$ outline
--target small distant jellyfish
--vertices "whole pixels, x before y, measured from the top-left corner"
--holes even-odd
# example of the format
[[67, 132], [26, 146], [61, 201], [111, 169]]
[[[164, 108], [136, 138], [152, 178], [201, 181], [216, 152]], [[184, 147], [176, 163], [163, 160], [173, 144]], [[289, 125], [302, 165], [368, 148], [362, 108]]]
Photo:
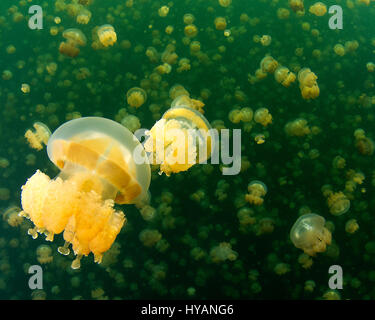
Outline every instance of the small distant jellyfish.
[[265, 73], [274, 73], [278, 66], [278, 62], [271, 56], [266, 56], [261, 60], [260, 65], [261, 70]]
[[100, 42], [104, 47], [113, 46], [117, 41], [117, 35], [112, 25], [107, 24], [100, 26], [97, 30], [97, 34]]
[[76, 18], [77, 23], [80, 24], [88, 24], [91, 18], [91, 12], [85, 8], [81, 9], [83, 10], [80, 10]]
[[216, 17], [214, 21], [215, 27], [218, 30], [224, 31], [226, 29], [227, 25], [226, 19], [223, 17]]
[[285, 87], [289, 87], [291, 83], [293, 83], [296, 79], [296, 75], [292, 72], [286, 67], [282, 66], [278, 66], [274, 73], [275, 80], [279, 83], [280, 83]]
[[312, 99], [314, 99], [318, 97], [320, 93], [320, 90], [316, 80], [318, 77], [308, 68], [302, 68], [298, 73], [298, 79], [300, 86], [301, 94], [303, 98], [307, 100]]
[[250, 182], [248, 186], [248, 192], [250, 193], [245, 195], [245, 200], [251, 204], [253, 204], [257, 206], [262, 205], [264, 200], [263, 198], [266, 194], [267, 192], [267, 188], [266, 186], [263, 182], [256, 180]]
[[3, 214], [3, 219], [7, 221], [7, 222], [10, 226], [15, 227], [19, 226], [25, 220], [18, 214], [22, 211], [21, 210], [19, 207], [15, 206], [9, 206], [11, 207], [7, 208]]
[[37, 255], [37, 259], [40, 264], [47, 264], [52, 262], [53, 261], [52, 250], [50, 246], [46, 245], [40, 245], [37, 249], [36, 251]]
[[356, 219], [351, 219], [347, 221], [345, 225], [345, 230], [347, 233], [352, 234], [356, 232], [359, 228], [359, 227], [358, 223]]
[[255, 122], [260, 124], [265, 127], [272, 123], [272, 116], [267, 108], [260, 108], [256, 110], [254, 116], [254, 120]]
[[122, 119], [121, 124], [124, 126], [131, 132], [133, 133], [141, 127], [141, 124], [139, 118], [134, 115], [127, 115]]
[[152, 247], [158, 243], [162, 238], [162, 235], [158, 230], [154, 229], [143, 229], [139, 235], [139, 239], [143, 244], [144, 246], [148, 247]]
[[21, 91], [26, 94], [30, 92], [30, 85], [25, 83], [24, 82], [21, 86]]
[[328, 195], [327, 199], [327, 203], [331, 214], [337, 216], [341, 215], [345, 213], [349, 210], [350, 206], [350, 201], [343, 192], [339, 192], [333, 193], [333, 192]]
[[269, 46], [271, 44], [272, 40], [271, 36], [269, 35], [263, 35], [260, 39], [260, 41], [263, 47], [264, 46]]
[[161, 17], [166, 17], [168, 15], [169, 11], [170, 10], [168, 6], [163, 6], [159, 8], [158, 11], [158, 15]]
[[138, 108], [141, 106], [145, 103], [147, 99], [147, 95], [145, 91], [141, 88], [137, 87], [132, 87], [134, 88], [129, 89], [126, 95], [127, 97], [127, 103], [132, 107]]
[[309, 12], [317, 16], [324, 16], [326, 14], [327, 10], [327, 8], [325, 4], [321, 2], [316, 2], [316, 3], [311, 6], [310, 5]]
[[81, 30], [73, 28], [64, 31], [62, 35], [67, 40], [62, 42], [61, 43], [59, 47], [59, 52], [64, 55], [70, 57], [75, 57], [79, 54], [80, 50], [79, 47], [85, 46], [87, 42], [86, 36], [83, 34]]
[[232, 250], [231, 244], [226, 242], [222, 242], [217, 246], [213, 247], [210, 252], [211, 261], [215, 263], [218, 263], [223, 262], [227, 260], [232, 261], [236, 260], [238, 256], [238, 254], [236, 251]]
[[233, 0], [218, 0], [218, 1], [220, 5], [220, 6], [225, 7], [229, 7], [231, 5], [232, 1]]
[[325, 226], [325, 220], [323, 217], [313, 213], [309, 213], [302, 216], [297, 219], [292, 228], [290, 232], [290, 238], [295, 247], [303, 250], [307, 255], [313, 256], [319, 252], [323, 252], [326, 250], [326, 246], [331, 244], [332, 237], [330, 232]]
[[44, 124], [40, 122], [37, 122], [32, 125], [35, 129], [35, 133], [30, 129], [26, 130], [25, 137], [32, 148], [37, 150], [39, 151], [43, 149], [43, 144], [47, 146], [49, 138], [51, 134], [51, 133], [48, 127]]

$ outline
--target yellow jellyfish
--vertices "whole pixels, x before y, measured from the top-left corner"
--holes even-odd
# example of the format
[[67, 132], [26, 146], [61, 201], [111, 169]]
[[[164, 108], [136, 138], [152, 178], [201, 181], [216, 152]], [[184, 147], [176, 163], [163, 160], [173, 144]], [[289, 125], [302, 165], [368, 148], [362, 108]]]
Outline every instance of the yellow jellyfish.
[[27, 232], [35, 239], [39, 233], [43, 233], [47, 236], [46, 240], [53, 241], [54, 235], [62, 232], [66, 244], [57, 251], [65, 255], [69, 254], [68, 244], [71, 243], [74, 252], [77, 256], [72, 265], [73, 269], [79, 268], [81, 256], [93, 253], [95, 262], [101, 263], [103, 253], [111, 247], [126, 220], [123, 212], [114, 210], [114, 203], [123, 204], [140, 204], [147, 201], [147, 192], [150, 182], [150, 166], [142, 145], [129, 130], [118, 123], [108, 119], [96, 117], [89, 117], [75, 119], [67, 122], [58, 128], [49, 139], [47, 150], [49, 158], [62, 172], [53, 180], [38, 170], [22, 187], [21, 201], [23, 210], [22, 215], [32, 221], [35, 227]]
[[324, 16], [326, 14], [327, 10], [327, 8], [325, 4], [321, 2], [316, 2], [316, 3], [311, 6], [310, 5], [309, 12], [317, 16]]
[[300, 86], [301, 94], [304, 99], [314, 99], [318, 97], [320, 92], [319, 86], [318, 85], [316, 81], [317, 77], [309, 68], [302, 68], [298, 73], [298, 79]]
[[288, 0], [290, 8], [294, 11], [294, 12], [303, 14], [305, 10], [304, 8], [304, 4], [303, 0]]
[[203, 115], [189, 106], [180, 102], [178, 104], [174, 101], [171, 108], [165, 112], [161, 119], [155, 123], [155, 124], [147, 134], [149, 136], [144, 145], [146, 151], [150, 153], [151, 164], [160, 164], [160, 174], [164, 172], [168, 176], [172, 173], [176, 173], [187, 170], [194, 165], [198, 163], [205, 163], [214, 149], [214, 141], [211, 136], [211, 126]]
[[293, 244], [298, 248], [303, 250], [307, 255], [313, 256], [319, 252], [323, 252], [326, 250], [326, 246], [331, 244], [331, 233], [325, 226], [325, 220], [323, 217], [313, 213], [309, 213], [299, 217], [293, 226], [290, 232], [290, 238]]
[[71, 57], [74, 57], [78, 55], [80, 51], [79, 46], [85, 46], [87, 42], [86, 36], [83, 34], [81, 30], [75, 28], [71, 28], [64, 31], [62, 35], [66, 40], [65, 42], [61, 42], [60, 46], [59, 47], [59, 52], [64, 55]]
[[271, 56], [266, 56], [261, 60], [260, 65], [261, 70], [265, 73], [274, 73], [278, 66], [278, 62]]
[[144, 104], [147, 99], [147, 95], [145, 91], [141, 88], [137, 87], [132, 87], [134, 88], [129, 89], [126, 95], [127, 97], [127, 103], [132, 107], [138, 108]]
[[282, 66], [278, 66], [274, 73], [275, 80], [279, 83], [280, 83], [285, 87], [289, 87], [291, 83], [293, 83], [296, 79], [296, 75], [292, 72], [286, 67]]
[[101, 44], [105, 47], [112, 46], [117, 42], [117, 35], [112, 25], [107, 24], [100, 26], [97, 30], [97, 35]]
[[250, 193], [245, 195], [245, 200], [251, 204], [258, 205], [256, 206], [263, 204], [264, 199], [263, 198], [266, 194], [267, 193], [267, 189], [266, 185], [262, 182], [257, 180], [252, 180], [248, 185], [248, 192]]
[[343, 192], [338, 192], [334, 193], [332, 192], [328, 195], [327, 199], [327, 203], [331, 214], [337, 216], [341, 215], [345, 213], [349, 210], [350, 206], [350, 201], [345, 195]]
[[216, 17], [214, 21], [215, 27], [218, 30], [224, 31], [226, 29], [227, 25], [226, 19], [223, 17]]
[[50, 246], [46, 245], [40, 245], [37, 249], [36, 251], [37, 255], [37, 259], [40, 264], [47, 264], [52, 262], [53, 261], [52, 250]]
[[220, 6], [225, 7], [227, 7], [231, 5], [232, 1], [233, 0], [220, 0], [218, 1], [220, 5]]
[[51, 133], [48, 127], [44, 124], [40, 122], [35, 122], [33, 125], [35, 132], [29, 129], [26, 131], [25, 136], [30, 146], [34, 149], [38, 150], [38, 151], [42, 150], [43, 146], [43, 144], [47, 145]]
[[269, 46], [271, 44], [272, 40], [271, 36], [269, 35], [263, 35], [260, 39], [260, 41], [263, 47], [264, 46]]
[[198, 111], [203, 114], [204, 112], [203, 108], [205, 104], [202, 101], [195, 99], [190, 98], [188, 95], [184, 94], [178, 96], [172, 101], [171, 108], [182, 106], [186, 106]]
[[260, 124], [265, 127], [272, 123], [272, 116], [267, 108], [260, 108], [256, 110], [254, 116], [254, 120], [255, 122]]

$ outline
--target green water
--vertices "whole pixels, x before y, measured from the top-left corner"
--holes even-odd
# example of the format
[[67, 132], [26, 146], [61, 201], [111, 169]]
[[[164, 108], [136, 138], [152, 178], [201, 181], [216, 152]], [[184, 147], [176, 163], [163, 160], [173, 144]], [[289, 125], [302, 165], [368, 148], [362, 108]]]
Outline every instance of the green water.
[[[8, 160], [0, 169], [0, 212], [4, 217], [0, 223], [0, 299], [28, 299], [40, 297], [48, 299], [93, 299], [93, 290], [104, 289], [101, 298], [116, 299], [226, 298], [231, 299], [321, 299], [327, 296], [330, 265], [340, 265], [343, 270], [343, 289], [334, 291], [343, 299], [371, 299], [375, 298], [374, 202], [373, 198], [375, 181], [373, 146], [374, 130], [374, 73], [368, 63], [375, 62], [374, 1], [368, 5], [355, 1], [324, 1], [327, 7], [336, 4], [343, 8], [343, 30], [331, 30], [327, 24], [332, 15], [316, 16], [308, 11], [314, 1], [305, 1], [305, 15], [297, 15], [286, 1], [233, 0], [229, 7], [222, 7], [217, 0], [133, 1], [95, 1], [85, 7], [93, 14], [88, 24], [77, 24], [78, 1], [17, 1], [3, 0], [0, 4], [0, 71], [2, 75], [0, 90], [0, 158]], [[150, 188], [151, 204], [156, 210], [155, 218], [147, 222], [134, 205], [115, 206], [126, 214], [127, 221], [101, 265], [94, 263], [92, 254], [82, 258], [80, 270], [72, 270], [73, 253], [66, 257], [59, 254], [56, 249], [64, 243], [62, 235], [56, 235], [54, 242], [46, 242], [43, 235], [34, 240], [26, 233], [33, 224], [27, 220], [15, 227], [10, 226], [4, 213], [11, 206], [21, 207], [21, 187], [38, 169], [54, 178], [60, 172], [49, 160], [45, 147], [40, 151], [31, 148], [23, 134], [37, 121], [46, 124], [52, 132], [66, 121], [82, 116], [100, 116], [121, 122], [127, 113], [138, 117], [142, 128], [150, 129], [171, 105], [169, 89], [179, 83], [190, 93], [190, 97], [204, 102], [204, 115], [214, 128], [220, 119], [227, 129], [241, 129], [242, 171], [236, 175], [224, 176], [221, 171], [223, 165], [195, 165], [187, 171], [166, 176], [153, 170]], [[298, 260], [303, 251], [295, 247], [289, 237], [290, 229], [299, 216], [311, 211], [324, 217], [332, 234], [332, 242], [324, 252], [317, 253], [310, 268], [305, 269]], [[252, 83], [260, 62], [267, 53], [297, 76], [299, 69], [307, 67], [316, 75], [320, 93], [315, 99], [306, 100], [301, 95], [298, 79], [287, 88], [276, 82], [273, 74]], [[38, 264], [36, 249], [43, 244], [50, 245], [54, 261], [43, 265], [43, 291], [33, 291], [28, 286], [28, 266]], [[87, 43], [73, 59], [59, 52], [63, 29], [78, 28], [86, 35]], [[265, 127], [255, 121], [234, 123], [228, 117], [231, 110], [245, 108], [268, 108], [273, 122]], [[328, 184], [334, 192], [343, 192], [350, 201], [350, 210], [341, 216], [332, 215], [321, 187]], [[117, 35], [117, 43], [107, 48], [93, 50], [93, 28], [111, 23]], [[248, 184], [253, 180], [263, 181], [268, 191], [261, 206], [244, 201]], [[127, 105], [126, 93], [131, 87], [142, 87], [147, 93], [147, 100], [139, 109]], [[28, 9], [33, 3], [43, 8], [43, 30], [30, 30]], [[299, 118], [306, 119], [310, 132], [302, 136], [287, 135], [285, 125]], [[158, 74], [155, 68], [164, 63], [162, 56], [169, 44], [178, 58], [170, 62], [172, 69], [169, 74]], [[144, 246], [139, 236], [144, 229], [158, 230], [163, 241], [151, 247]], [[213, 251], [221, 243], [230, 243], [235, 259], [216, 262]], [[191, 40], [184, 35], [184, 16], [192, 13], [198, 32]], [[241, 226], [238, 213], [241, 208], [251, 208], [251, 224]], [[352, 234], [345, 231], [346, 222], [355, 218], [360, 228]], [[225, 30], [216, 30], [214, 20], [224, 16], [227, 23]], [[363, 174], [364, 180], [349, 189], [354, 172]], [[270, 46], [264, 46], [254, 38], [269, 35], [273, 38]], [[337, 155], [346, 160], [345, 168], [335, 168], [332, 163]], [[189, 58], [190, 70], [179, 72], [179, 60]], [[151, 61], [145, 53], [150, 46], [158, 52], [157, 60]], [[200, 53], [190, 52], [191, 41], [200, 41]], [[283, 20], [278, 17], [279, 8], [289, 9], [289, 17]], [[345, 54], [339, 57], [334, 50], [336, 44], [344, 45]], [[364, 129], [366, 139], [355, 139], [355, 129]], [[160, 18], [158, 11], [163, 6], [169, 6], [169, 15]], [[311, 292], [304, 287], [307, 280], [314, 280], [315, 286]], [[254, 137], [258, 134], [265, 135], [265, 143], [257, 144]], [[286, 264], [285, 275], [276, 272], [280, 263]], [[22, 83], [30, 84], [30, 93], [22, 93]], [[51, 27], [58, 27], [58, 35], [51, 35]], [[198, 190], [203, 194], [199, 201], [193, 196]], [[166, 26], [174, 26], [171, 34], [165, 33]], [[61, 17], [61, 23], [56, 25], [55, 17]]]

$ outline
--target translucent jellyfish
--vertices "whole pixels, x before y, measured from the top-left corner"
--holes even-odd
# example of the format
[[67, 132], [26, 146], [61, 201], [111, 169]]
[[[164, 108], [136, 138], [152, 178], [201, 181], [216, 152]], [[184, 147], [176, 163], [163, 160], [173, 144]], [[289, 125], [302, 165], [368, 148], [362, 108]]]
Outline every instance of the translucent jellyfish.
[[289, 87], [291, 83], [293, 83], [296, 79], [296, 75], [292, 72], [286, 67], [282, 66], [278, 66], [274, 73], [275, 80], [279, 83], [280, 83], [285, 87]]
[[63, 42], [62, 41], [59, 47], [59, 51], [60, 53], [69, 57], [74, 57], [78, 55], [80, 51], [79, 47], [81, 46], [85, 46], [87, 42], [86, 37], [79, 29], [71, 28], [73, 29], [68, 29], [63, 32], [63, 37], [67, 40]]
[[35, 239], [39, 233], [43, 233], [47, 236], [46, 240], [53, 241], [54, 235], [63, 232], [65, 243], [64, 247], [59, 247], [59, 252], [65, 255], [69, 254], [68, 244], [71, 243], [74, 252], [77, 256], [72, 264], [72, 268], [79, 268], [81, 256], [93, 253], [95, 262], [101, 263], [103, 253], [110, 248], [126, 220], [123, 212], [114, 210], [114, 203], [123, 204], [134, 203], [138, 205], [146, 201], [148, 196], [147, 192], [150, 182], [150, 166], [142, 146], [132, 133], [120, 124], [108, 119], [96, 117], [88, 117], [71, 120], [59, 127], [53, 134], [48, 143], [47, 150], [49, 158], [62, 172], [53, 180], [38, 170], [22, 187], [22, 215], [31, 220], [35, 226], [27, 232]]
[[40, 245], [37, 249], [36, 251], [37, 255], [37, 259], [40, 264], [45, 264], [50, 263], [53, 261], [52, 250], [50, 246], [46, 245]]
[[211, 127], [207, 120], [201, 113], [186, 105], [179, 104], [178, 106], [172, 107], [166, 111], [160, 120], [146, 133], [149, 137], [144, 144], [145, 150], [150, 153], [151, 164], [160, 164], [160, 175], [163, 171], [168, 177], [172, 173], [176, 173], [187, 170], [197, 163], [205, 163], [210, 156], [214, 149], [214, 141], [211, 136]]
[[266, 185], [262, 182], [257, 180], [252, 180], [248, 185], [248, 190], [249, 194], [246, 194], [245, 199], [248, 202], [255, 205], [259, 205], [263, 204], [264, 199], [263, 198], [266, 194], [267, 193], [267, 189]]
[[215, 27], [217, 30], [221, 30], [224, 31], [226, 29], [227, 25], [226, 19], [223, 17], [216, 17], [214, 21]]
[[318, 97], [320, 93], [320, 90], [316, 81], [317, 77], [309, 68], [302, 68], [298, 73], [298, 79], [300, 86], [301, 94], [304, 99], [314, 99]]
[[42, 144], [47, 145], [51, 133], [48, 127], [44, 124], [40, 122], [35, 122], [33, 125], [35, 132], [34, 132], [30, 129], [26, 130], [25, 137], [32, 148], [38, 150], [38, 151], [42, 150], [43, 146], [44, 145]]
[[238, 253], [232, 249], [231, 244], [226, 242], [222, 242], [217, 246], [213, 247], [210, 251], [210, 255], [212, 262], [217, 263], [223, 262], [227, 260], [233, 261], [237, 259], [238, 255]]
[[261, 70], [265, 73], [274, 73], [276, 69], [278, 66], [278, 62], [271, 56], [266, 56], [261, 60], [260, 65]]
[[337, 216], [341, 215], [345, 213], [349, 210], [350, 206], [350, 201], [345, 195], [343, 192], [335, 192], [337, 193], [332, 193], [328, 196], [327, 201], [328, 206], [331, 214]]
[[88, 9], [84, 8], [82, 8], [77, 15], [76, 20], [78, 24], [88, 24], [91, 18], [91, 13]]
[[272, 116], [267, 108], [260, 108], [256, 110], [254, 116], [254, 120], [255, 122], [260, 124], [265, 127], [272, 123]]
[[227, 7], [231, 5], [232, 1], [233, 0], [219, 0], [219, 2], [220, 6], [225, 7]]
[[263, 35], [260, 39], [260, 44], [261, 42], [262, 46], [268, 46], [270, 45], [272, 41], [272, 37], [269, 35]]
[[359, 228], [359, 227], [358, 223], [356, 219], [351, 219], [347, 221], [345, 225], [345, 230], [347, 233], [352, 234], [356, 232]]
[[126, 95], [127, 97], [127, 103], [132, 107], [138, 108], [144, 104], [147, 99], [147, 95], [145, 91], [141, 88], [137, 87], [132, 87], [134, 88], [129, 89]]
[[325, 4], [321, 2], [316, 2], [316, 3], [311, 6], [310, 5], [309, 12], [317, 16], [324, 16], [326, 14], [327, 10], [327, 8]]
[[159, 8], [158, 11], [158, 15], [161, 17], [166, 17], [168, 15], [170, 8], [167, 6], [163, 6]]
[[10, 226], [15, 227], [19, 226], [23, 221], [23, 218], [19, 216], [19, 214], [21, 210], [19, 207], [13, 205], [13, 206], [8, 207], [3, 214], [3, 218]]
[[198, 33], [198, 29], [194, 24], [190, 24], [185, 26], [184, 31], [185, 35], [189, 38], [191, 38], [195, 37]]
[[203, 108], [205, 104], [199, 100], [193, 99], [188, 96], [190, 95], [180, 95], [177, 97], [172, 101], [171, 108], [173, 108], [181, 106], [186, 106], [193, 109], [198, 111], [203, 114], [204, 112]]
[[298, 13], [304, 14], [305, 9], [304, 8], [304, 4], [303, 0], [288, 0], [290, 8], [295, 12]]
[[141, 127], [141, 124], [139, 118], [134, 115], [129, 115], [131, 114], [127, 115], [121, 120], [121, 124], [131, 131], [133, 133]]
[[26, 83], [23, 83], [21, 86], [21, 91], [26, 94], [30, 92], [30, 85]]
[[112, 25], [107, 24], [100, 26], [97, 30], [97, 35], [101, 44], [105, 47], [112, 46], [117, 42], [117, 35]]
[[319, 252], [323, 252], [326, 250], [326, 246], [331, 244], [331, 233], [325, 226], [325, 220], [323, 217], [313, 213], [309, 213], [299, 217], [293, 226], [290, 232], [290, 238], [295, 247], [302, 249], [307, 255], [313, 256]]

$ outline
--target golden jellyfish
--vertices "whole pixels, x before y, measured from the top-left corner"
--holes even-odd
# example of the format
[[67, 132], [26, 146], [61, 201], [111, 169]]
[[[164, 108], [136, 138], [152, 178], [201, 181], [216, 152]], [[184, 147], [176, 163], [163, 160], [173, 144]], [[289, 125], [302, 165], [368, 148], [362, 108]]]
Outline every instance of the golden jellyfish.
[[262, 46], [269, 46], [271, 44], [272, 40], [271, 36], [269, 35], [263, 35], [260, 39], [260, 44], [261, 42]]
[[218, 1], [220, 5], [220, 6], [225, 7], [227, 7], [231, 5], [232, 1], [233, 0], [218, 0]]
[[46, 245], [40, 245], [37, 249], [36, 251], [37, 255], [37, 259], [40, 264], [47, 264], [52, 262], [53, 261], [52, 250], [50, 246]]
[[278, 62], [271, 56], [266, 56], [261, 60], [260, 65], [261, 70], [265, 73], [274, 73], [278, 66]]
[[295, 12], [298, 13], [304, 13], [305, 9], [304, 8], [304, 4], [303, 0], [288, 0], [290, 8]]
[[141, 125], [139, 118], [137, 116], [128, 114], [130, 115], [126, 115], [121, 121], [121, 124], [133, 133], [137, 130], [140, 129]]
[[195, 37], [198, 33], [198, 29], [194, 24], [190, 24], [185, 26], [184, 31], [185, 35], [189, 38], [191, 38]]
[[256, 110], [254, 116], [254, 120], [255, 122], [260, 124], [265, 127], [272, 123], [272, 116], [267, 108], [260, 108]]
[[311, 134], [311, 130], [306, 120], [302, 118], [299, 118], [287, 123], [285, 126], [285, 131], [288, 136], [296, 136], [300, 137]]
[[267, 187], [263, 182], [256, 180], [252, 181], [248, 184], [248, 191], [249, 193], [245, 195], [245, 200], [251, 204], [253, 204], [257, 206], [262, 205], [264, 201], [263, 197], [265, 196], [268, 190], [267, 191]]
[[71, 57], [74, 57], [78, 55], [80, 51], [79, 46], [85, 46], [87, 42], [86, 36], [83, 34], [81, 30], [75, 28], [71, 28], [64, 31], [62, 35], [66, 40], [65, 42], [61, 42], [60, 46], [59, 47], [59, 52], [64, 55]]
[[371, 156], [374, 152], [375, 146], [373, 140], [365, 135], [365, 131], [362, 129], [356, 129], [354, 133], [355, 141], [355, 145], [358, 151], [363, 155]]
[[80, 24], [88, 24], [91, 18], [91, 13], [88, 9], [84, 8], [82, 8], [77, 15], [76, 20], [77, 23]]
[[217, 246], [213, 247], [210, 251], [210, 257], [212, 261], [212, 262], [217, 263], [223, 262], [227, 260], [232, 261], [236, 260], [238, 256], [237, 252], [233, 250], [231, 244], [226, 242], [222, 242]]
[[334, 52], [339, 56], [344, 56], [345, 54], [345, 50], [344, 46], [340, 44], [336, 44], [334, 47]]
[[158, 15], [161, 17], [166, 17], [168, 15], [169, 11], [170, 10], [168, 6], [163, 6], [159, 8], [158, 11]]
[[337, 216], [341, 215], [345, 213], [349, 210], [350, 206], [350, 201], [343, 192], [335, 192], [337, 193], [330, 192], [327, 198], [327, 203], [331, 214]]
[[21, 210], [19, 207], [13, 205], [6, 209], [4, 213], [3, 214], [3, 218], [10, 226], [15, 227], [19, 226], [23, 222], [23, 218], [19, 216], [19, 214]]
[[69, 254], [69, 243], [77, 257], [72, 264], [73, 269], [79, 268], [82, 256], [87, 256], [91, 251], [94, 255], [94, 261], [100, 263], [103, 255], [112, 245], [126, 220], [123, 212], [114, 210], [114, 204], [128, 204], [133, 203], [140, 205], [147, 201], [151, 174], [148, 160], [143, 148], [138, 139], [128, 130], [120, 124], [108, 119], [97, 117], [86, 117], [72, 120], [65, 123], [55, 131], [49, 140], [47, 148], [47, 152], [50, 159], [61, 171], [57, 177], [51, 180], [47, 175], [38, 170], [22, 187], [21, 201], [23, 210], [22, 215], [32, 221], [35, 227], [27, 231], [35, 239], [39, 233], [45, 233], [47, 241], [53, 241], [55, 234], [63, 233], [65, 244], [57, 250], [64, 255]]
[[205, 105], [202, 101], [195, 99], [190, 98], [189, 95], [183, 95], [185, 94], [177, 96], [172, 102], [171, 107], [172, 108], [173, 108], [181, 106], [186, 106], [195, 110], [203, 114], [204, 112], [203, 108]]
[[189, 13], [185, 14], [184, 13], [183, 20], [184, 24], [190, 25], [188, 24], [193, 24], [195, 19], [194, 15], [193, 15]]
[[105, 47], [112, 46], [117, 42], [117, 35], [113, 26], [108, 24], [107, 24], [100, 26], [97, 30], [97, 35], [101, 44]]
[[30, 85], [25, 83], [24, 82], [21, 86], [21, 91], [26, 94], [30, 92]]
[[47, 145], [51, 133], [48, 127], [44, 124], [40, 122], [35, 122], [33, 126], [35, 130], [34, 132], [30, 129], [27, 130], [25, 134], [25, 138], [26, 138], [31, 148], [35, 149], [39, 151], [43, 149], [43, 144]]
[[307, 255], [313, 256], [319, 252], [323, 252], [326, 250], [326, 246], [331, 244], [332, 237], [330, 232], [325, 226], [325, 219], [321, 216], [313, 213], [309, 213], [299, 217], [293, 226], [290, 232], [290, 238], [295, 247], [303, 250]]
[[153, 127], [147, 132], [148, 138], [144, 145], [146, 151], [150, 153], [150, 162], [156, 165], [160, 165], [160, 174], [164, 172], [168, 176], [172, 173], [176, 173], [187, 170], [194, 165], [198, 163], [206, 163], [214, 149], [214, 141], [211, 136], [211, 126], [202, 114], [188, 105], [181, 102], [178, 96], [177, 98], [180, 103], [172, 102], [172, 107], [164, 113], [161, 119], [155, 123]]
[[326, 14], [327, 10], [327, 8], [325, 4], [321, 2], [316, 2], [316, 3], [311, 6], [310, 5], [309, 12], [317, 16], [324, 16]]
[[375, 64], [372, 62], [368, 62], [366, 65], [367, 71], [372, 73], [373, 72], [375, 71]]
[[320, 93], [320, 90], [316, 80], [318, 77], [308, 68], [302, 68], [298, 73], [298, 79], [300, 86], [301, 94], [304, 99], [314, 99], [318, 97]]
[[226, 19], [223, 17], [216, 17], [214, 21], [215, 27], [218, 30], [224, 31], [226, 29], [227, 25]]
[[296, 79], [296, 75], [287, 68], [288, 67], [283, 66], [279, 66], [274, 72], [274, 76], [276, 81], [279, 83], [280, 83], [285, 87], [289, 87], [291, 83], [293, 83]]
[[138, 108], [141, 106], [145, 103], [147, 99], [147, 95], [145, 91], [141, 88], [137, 87], [132, 87], [134, 88], [129, 89], [126, 95], [127, 97], [127, 103], [132, 107]]
[[356, 219], [351, 219], [347, 221], [345, 225], [345, 230], [347, 233], [352, 234], [356, 232], [359, 228], [359, 227], [358, 223]]

